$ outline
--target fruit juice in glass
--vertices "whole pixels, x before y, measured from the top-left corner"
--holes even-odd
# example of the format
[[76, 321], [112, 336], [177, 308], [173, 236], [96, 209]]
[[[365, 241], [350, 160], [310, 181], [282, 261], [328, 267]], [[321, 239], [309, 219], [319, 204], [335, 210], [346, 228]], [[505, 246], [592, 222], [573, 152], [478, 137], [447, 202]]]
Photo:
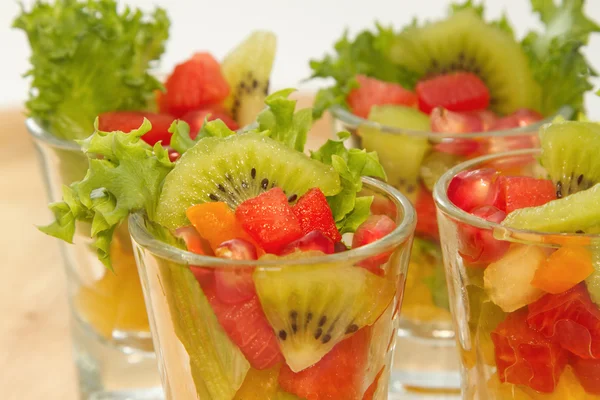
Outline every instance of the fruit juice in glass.
[[445, 267], [448, 279], [449, 297], [461, 361], [462, 397], [468, 399], [600, 399], [600, 278], [599, 194], [600, 186], [596, 186], [598, 170], [596, 159], [600, 129], [584, 123], [572, 122], [542, 128], [542, 150], [522, 150], [483, 157], [456, 166], [442, 176], [434, 188]]
[[[265, 255], [256, 260], [230, 260], [191, 253], [165, 243], [147, 228], [147, 221], [141, 213], [130, 216], [130, 229], [147, 304], [164, 387], [167, 399], [344, 399], [386, 399], [392, 354], [406, 271], [415, 218], [411, 203], [396, 190], [374, 179], [364, 178], [364, 190], [386, 202], [397, 227], [387, 235], [365, 247], [327, 255], [315, 250], [320, 249], [318, 242], [308, 243], [304, 249], [283, 257]], [[242, 289], [234, 297], [224, 284], [245, 276], [253, 289], [241, 299]], [[234, 245], [229, 250], [235, 253], [243, 250]]]

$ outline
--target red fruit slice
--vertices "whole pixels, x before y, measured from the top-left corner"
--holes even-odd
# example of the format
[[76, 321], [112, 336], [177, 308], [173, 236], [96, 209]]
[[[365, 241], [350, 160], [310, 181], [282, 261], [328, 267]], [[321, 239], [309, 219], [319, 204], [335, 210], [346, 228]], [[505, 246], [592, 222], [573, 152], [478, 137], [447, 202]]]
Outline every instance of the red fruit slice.
[[333, 254], [335, 251], [335, 246], [333, 241], [322, 233], [321, 231], [317, 230], [310, 232], [301, 238], [285, 246], [279, 255], [287, 255], [299, 251], [319, 251], [325, 254]]
[[188, 112], [200, 109], [210, 105], [219, 104], [229, 95], [230, 89], [228, 84], [222, 74], [218, 61], [208, 53], [197, 53], [190, 59], [176, 66], [174, 70], [165, 83], [166, 92], [159, 95], [158, 103], [160, 111], [180, 117]]
[[363, 396], [363, 400], [373, 400], [373, 398], [378, 388], [378, 384], [381, 377], [385, 369], [385, 367], [383, 367], [378, 373], [369, 387], [368, 387]]
[[530, 177], [514, 177], [500, 176], [497, 181], [499, 193], [494, 205], [498, 208], [508, 213], [521, 208], [539, 206], [556, 199], [556, 189], [551, 180], [543, 179], [537, 179]]
[[259, 244], [263, 248], [268, 252], [277, 254], [284, 246], [302, 237], [303, 233], [300, 223], [288, 203], [287, 197], [281, 188], [276, 187], [254, 198], [247, 200], [240, 204], [236, 210], [235, 214], [245, 231], [249, 233]]
[[319, 188], [313, 188], [303, 195], [291, 209], [299, 221], [302, 228], [303, 233], [307, 234], [315, 230], [321, 231], [334, 242], [340, 241], [342, 237], [337, 228], [329, 205], [325, 196]]
[[494, 344], [497, 370], [500, 381], [518, 385], [524, 385], [540, 392], [549, 393], [553, 392], [561, 374], [568, 361], [568, 353], [557, 344], [548, 339], [538, 332], [530, 328], [527, 322], [527, 312], [524, 308], [508, 315], [506, 319], [498, 325], [491, 334], [491, 338]]
[[467, 114], [478, 117], [482, 125], [483, 131], [489, 131], [494, 125], [499, 118], [493, 111], [489, 110], [481, 110], [477, 111], [472, 111], [467, 113]]
[[210, 121], [218, 119], [222, 120], [231, 130], [235, 130], [239, 129], [239, 126], [223, 108], [219, 106], [214, 106], [199, 110], [191, 111], [182, 116], [181, 119], [189, 124], [190, 128], [190, 138], [195, 139], [206, 119]]
[[591, 394], [600, 395], [600, 359], [584, 359], [577, 357], [572, 357], [571, 364], [574, 370], [574, 372], [580, 383], [586, 392]]
[[465, 211], [469, 212], [475, 208], [487, 205], [495, 204], [498, 193], [497, 179], [499, 174], [496, 170], [488, 168], [461, 172], [454, 177], [448, 186], [447, 193], [449, 199], [458, 207]]
[[284, 360], [281, 353], [273, 330], [268, 322], [259, 302], [258, 296], [254, 296], [248, 301], [235, 304], [227, 304], [220, 301], [216, 294], [215, 286], [211, 284], [204, 284], [202, 288], [209, 301], [214, 312], [219, 322], [229, 337], [239, 348], [253, 368], [261, 370], [270, 368]]
[[[458, 240], [459, 253], [469, 267], [485, 267], [489, 264], [500, 259], [506, 252], [510, 246], [510, 242], [495, 239], [491, 230], [482, 229], [466, 224], [460, 224], [460, 228], [458, 232], [459, 239]], [[503, 221], [506, 216], [505, 212], [493, 206], [481, 206], [471, 211], [471, 214], [492, 222], [499, 223]]]
[[[234, 304], [249, 300], [256, 294], [254, 283], [252, 278], [253, 268], [233, 267], [229, 268], [215, 268], [215, 283], [216, 293], [220, 301], [229, 304]], [[242, 239], [234, 239], [224, 242], [215, 249], [215, 257], [237, 260], [257, 260], [257, 252], [255, 246], [251, 243]]]
[[[392, 232], [397, 226], [393, 220], [387, 216], [383, 215], [370, 215], [357, 229], [354, 234], [352, 244], [352, 248], [355, 248], [367, 245], [380, 239]], [[392, 253], [391, 251], [386, 253], [378, 254], [360, 262], [359, 265], [380, 276], [384, 274], [384, 272], [381, 268], [382, 265], [387, 262]]]
[[483, 132], [483, 127], [482, 121], [476, 114], [464, 112], [463, 113], [450, 111], [441, 107], [435, 107], [430, 114], [431, 126], [432, 132], [451, 133], [462, 133]]
[[352, 336], [340, 342], [316, 364], [295, 374], [286, 364], [282, 367], [279, 378], [279, 384], [285, 391], [307, 400], [360, 400], [362, 395], [364, 376], [368, 360], [368, 352], [371, 333], [369, 328], [363, 328]]
[[439, 241], [439, 232], [437, 223], [436, 208], [432, 195], [423, 185], [419, 190], [415, 204], [415, 208], [417, 213], [417, 217], [416, 234], [422, 237], [430, 238]]
[[[193, 226], [179, 227], [175, 232], [175, 236], [183, 239], [186, 244], [187, 250], [197, 254], [206, 255], [212, 255], [212, 250], [209, 245], [199, 234]], [[213, 279], [213, 269], [209, 268], [191, 265], [190, 269], [196, 278], [197, 281], [201, 284], [207, 283]]]
[[168, 131], [171, 125], [175, 119], [172, 115], [147, 112], [124, 111], [118, 112], [110, 112], [104, 113], [99, 116], [98, 129], [102, 131], [115, 131], [130, 132], [138, 128], [142, 125], [144, 118], [148, 119], [152, 125], [152, 129], [141, 138], [151, 146], [160, 141], [163, 146], [169, 145], [170, 141], [171, 135]]
[[463, 72], [459, 72], [439, 76], [417, 83], [416, 90], [420, 110], [428, 114], [436, 107], [442, 107], [452, 111], [467, 111], [482, 110], [488, 107], [490, 98], [489, 91], [481, 79], [475, 74]]
[[582, 358], [600, 358], [600, 310], [591, 300], [585, 285], [582, 283], [569, 290], [559, 294], [548, 294], [537, 301], [529, 305], [529, 311], [528, 322], [531, 327], [560, 344], [565, 349]]
[[417, 105], [417, 96], [412, 92], [397, 84], [382, 81], [362, 75], [357, 75], [356, 80], [358, 81], [359, 87], [351, 91], [347, 98], [347, 103], [354, 114], [363, 118], [368, 118], [372, 106], [390, 104], [410, 106], [411, 107]]

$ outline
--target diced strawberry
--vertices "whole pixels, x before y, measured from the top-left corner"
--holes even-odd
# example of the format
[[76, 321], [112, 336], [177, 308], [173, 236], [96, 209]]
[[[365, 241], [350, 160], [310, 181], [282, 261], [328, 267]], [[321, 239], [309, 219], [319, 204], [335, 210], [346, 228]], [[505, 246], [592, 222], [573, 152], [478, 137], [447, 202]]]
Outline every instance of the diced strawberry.
[[[485, 267], [489, 264], [500, 259], [506, 252], [510, 246], [510, 242], [495, 239], [491, 230], [488, 230], [465, 224], [461, 224], [458, 233], [458, 241], [459, 253], [466, 263], [471, 267]], [[505, 212], [500, 210], [493, 206], [482, 206], [472, 210], [471, 214], [491, 222], [499, 223], [503, 221], [506, 216]]]
[[347, 102], [354, 114], [360, 117], [367, 118], [370, 112], [372, 106], [391, 104], [409, 106], [411, 107], [417, 105], [417, 98], [414, 93], [397, 84], [382, 81], [362, 75], [357, 75], [356, 80], [358, 81], [359, 87], [352, 90], [347, 97]]
[[310, 232], [299, 239], [290, 243], [283, 248], [280, 253], [281, 256], [287, 255], [299, 251], [319, 251], [325, 254], [333, 254], [335, 251], [335, 246], [333, 241], [318, 230]]
[[452, 179], [448, 187], [447, 192], [448, 198], [458, 207], [465, 211], [469, 212], [477, 207], [494, 204], [498, 195], [498, 188], [497, 179], [499, 175], [496, 170], [488, 168], [461, 172]]
[[213, 106], [198, 110], [190, 111], [181, 117], [181, 119], [189, 124], [190, 128], [190, 138], [195, 139], [206, 119], [210, 121], [218, 119], [222, 120], [231, 130], [238, 130], [239, 126], [236, 121], [232, 119], [230, 115], [220, 106]]
[[494, 205], [501, 210], [504, 210], [507, 214], [517, 209], [528, 207], [532, 207], [539, 206], [556, 199], [556, 189], [551, 180], [543, 179], [536, 179], [532, 177], [521, 176], [517, 177], [500, 176], [497, 181], [499, 193]]
[[170, 144], [171, 135], [168, 131], [171, 125], [175, 119], [172, 115], [147, 112], [127, 111], [106, 112], [99, 116], [99, 122], [98, 129], [102, 131], [115, 131], [130, 132], [138, 128], [142, 125], [144, 118], [148, 119], [152, 125], [152, 129], [141, 138], [152, 146], [160, 140], [163, 146]]
[[247, 232], [268, 252], [277, 254], [284, 246], [303, 236], [303, 231], [300, 223], [289, 205], [287, 197], [281, 188], [276, 187], [253, 198], [245, 201], [238, 206], [235, 213], [243, 228]]
[[358, 400], [362, 397], [364, 376], [368, 360], [369, 346], [371, 333], [368, 327], [360, 330], [350, 337], [340, 342], [316, 364], [295, 374], [286, 364], [282, 367], [279, 378], [279, 383], [282, 389], [301, 398], [309, 400]]
[[498, 376], [501, 382], [527, 386], [540, 392], [547, 393], [553, 392], [561, 374], [568, 361], [568, 353], [557, 344], [548, 339], [538, 332], [530, 328], [527, 322], [527, 312], [524, 308], [508, 315], [506, 319], [498, 325], [491, 335], [495, 350], [495, 358]]
[[[250, 267], [241, 267], [237, 266], [228, 268], [216, 268], [214, 273], [216, 293], [220, 301], [227, 304], [234, 304], [247, 301], [253, 297], [256, 293], [254, 282], [252, 276], [254, 268]], [[237, 260], [257, 260], [257, 250], [253, 244], [243, 239], [234, 239], [224, 242], [215, 249], [215, 257]]]
[[584, 283], [582, 283], [569, 290], [559, 294], [548, 294], [537, 301], [529, 305], [529, 311], [528, 322], [531, 327], [560, 344], [563, 348], [582, 358], [600, 358], [600, 309], [592, 301]]
[[318, 230], [322, 232], [334, 242], [339, 242], [342, 238], [336, 226], [331, 209], [327, 201], [325, 196], [319, 188], [313, 188], [303, 195], [292, 208], [293, 213], [295, 214], [301, 225], [303, 233], [307, 234], [314, 230]]
[[422, 237], [425, 237], [439, 241], [439, 234], [435, 204], [431, 193], [423, 186], [422, 186], [418, 193], [415, 205], [417, 216], [416, 234]]
[[[352, 244], [352, 248], [356, 248], [370, 244], [384, 237], [393, 231], [397, 226], [395, 222], [390, 218], [384, 215], [370, 215], [357, 229], [354, 234]], [[384, 271], [380, 267], [387, 262], [392, 253], [391, 251], [373, 256], [360, 262], [359, 265], [380, 276], [384, 274]]]
[[211, 54], [204, 53], [197, 53], [190, 59], [176, 66], [174, 70], [165, 83], [166, 93], [160, 93], [158, 102], [161, 112], [169, 113], [177, 117], [181, 117], [188, 112], [201, 109], [207, 106], [219, 104], [229, 95], [230, 88], [222, 73], [218, 62]]
[[574, 372], [579, 381], [579, 382], [587, 393], [596, 395], [600, 395], [600, 359], [584, 359], [577, 357], [572, 357], [571, 364], [574, 370]]
[[467, 111], [482, 110], [488, 108], [490, 97], [489, 90], [481, 79], [475, 74], [464, 72], [457, 72], [444, 75], [441, 75], [419, 82], [416, 87], [416, 91], [420, 110], [428, 114], [436, 107], [442, 107], [452, 111]]

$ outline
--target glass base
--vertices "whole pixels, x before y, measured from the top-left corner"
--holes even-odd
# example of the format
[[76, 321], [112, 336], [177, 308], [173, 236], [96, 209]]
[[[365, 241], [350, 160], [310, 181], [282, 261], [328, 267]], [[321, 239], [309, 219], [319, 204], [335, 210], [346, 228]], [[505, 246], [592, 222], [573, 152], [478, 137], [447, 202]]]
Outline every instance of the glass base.
[[113, 341], [108, 341], [96, 333], [81, 321], [73, 320], [73, 338], [74, 352], [78, 375], [80, 396], [81, 400], [163, 400], [164, 396], [157, 367], [157, 362], [153, 351], [146, 351], [152, 348], [152, 343], [149, 333], [136, 336], [123, 333]]
[[[461, 386], [459, 357], [452, 330], [443, 329], [426, 329], [422, 326], [417, 330], [412, 327], [407, 327], [407, 323], [401, 323], [398, 335], [395, 346], [390, 387], [390, 392], [394, 394], [404, 394], [416, 390], [420, 392], [427, 391], [459, 391]], [[423, 333], [423, 335], [416, 335], [416, 333]]]

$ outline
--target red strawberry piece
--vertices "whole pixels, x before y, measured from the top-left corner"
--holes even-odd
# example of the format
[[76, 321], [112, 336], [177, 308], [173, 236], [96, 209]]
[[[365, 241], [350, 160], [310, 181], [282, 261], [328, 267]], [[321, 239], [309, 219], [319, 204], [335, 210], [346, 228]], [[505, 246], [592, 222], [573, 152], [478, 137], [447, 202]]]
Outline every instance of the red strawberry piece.
[[[393, 220], [387, 216], [383, 215], [370, 215], [357, 229], [354, 234], [352, 244], [352, 248], [356, 248], [370, 244], [384, 237], [393, 231], [397, 226]], [[360, 266], [380, 276], [384, 274], [384, 271], [380, 267], [387, 262], [392, 253], [393, 252], [387, 252], [381, 254], [375, 255], [364, 260], [359, 263]]]
[[314, 230], [318, 230], [322, 232], [334, 242], [339, 242], [342, 238], [337, 228], [329, 205], [325, 196], [319, 188], [313, 188], [303, 195], [292, 208], [293, 213], [295, 214], [301, 225], [303, 233], [307, 234]]
[[220, 106], [214, 106], [199, 110], [191, 111], [182, 116], [181, 119], [189, 124], [190, 128], [190, 137], [194, 140], [206, 120], [211, 121], [218, 119], [222, 120], [231, 130], [238, 130], [239, 126], [236, 121], [232, 119], [230, 115]]
[[299, 251], [319, 251], [325, 254], [333, 254], [335, 251], [335, 246], [333, 241], [326, 236], [319, 230], [310, 232], [298, 240], [292, 242], [283, 248], [279, 255], [287, 255]]
[[439, 241], [439, 234], [435, 204], [431, 193], [423, 186], [422, 186], [418, 193], [415, 204], [417, 216], [416, 234], [422, 237], [426, 237], [434, 240]]
[[347, 103], [354, 114], [363, 118], [368, 118], [372, 106], [389, 104], [398, 105], [402, 105], [411, 107], [417, 105], [417, 98], [414, 93], [397, 84], [382, 81], [362, 75], [357, 75], [356, 80], [358, 81], [359, 87], [352, 90], [347, 97]]
[[584, 359], [577, 357], [572, 357], [571, 362], [575, 374], [585, 391], [590, 394], [600, 395], [600, 359]]
[[416, 87], [416, 91], [420, 110], [428, 114], [436, 107], [442, 107], [452, 111], [469, 111], [482, 110], [488, 108], [490, 97], [489, 90], [481, 79], [475, 74], [464, 72], [450, 73], [452, 74], [441, 75], [419, 82]]
[[247, 200], [240, 204], [236, 210], [235, 214], [245, 231], [249, 233], [259, 244], [265, 251], [277, 254], [286, 245], [303, 236], [303, 231], [300, 223], [289, 205], [287, 197], [281, 188], [276, 187], [253, 198]]
[[560, 376], [568, 360], [568, 353], [558, 345], [530, 327], [527, 322], [527, 312], [524, 308], [508, 315], [506, 319], [498, 325], [491, 335], [495, 350], [495, 358], [497, 370], [500, 381], [517, 385], [524, 385], [543, 393], [550, 393], [554, 391]]
[[548, 294], [537, 301], [529, 305], [528, 323], [534, 329], [558, 343], [565, 349], [582, 358], [600, 358], [600, 309], [591, 300], [585, 284], [582, 283], [560, 294]]
[[512, 177], [500, 176], [497, 181], [499, 192], [495, 204], [497, 208], [504, 210], [507, 214], [517, 209], [539, 206], [556, 199], [556, 189], [551, 180], [543, 179], [537, 179], [530, 177]]
[[127, 111], [106, 112], [99, 116], [99, 122], [98, 129], [102, 131], [120, 131], [128, 133], [139, 128], [142, 124], [145, 118], [149, 120], [152, 125], [152, 129], [141, 138], [152, 146], [160, 140], [163, 146], [169, 145], [170, 141], [171, 135], [168, 131], [175, 118], [168, 114], [163, 114], [147, 112]]
[[161, 93], [158, 100], [160, 111], [180, 117], [188, 112], [201, 109], [207, 106], [219, 104], [229, 95], [230, 89], [228, 84], [222, 74], [218, 61], [208, 53], [196, 53], [192, 58], [176, 66], [174, 70], [165, 83], [166, 93]]
[[488, 168], [461, 172], [452, 179], [448, 187], [447, 192], [448, 198], [458, 207], [465, 211], [469, 212], [475, 208], [487, 205], [491, 205], [495, 203], [498, 195], [498, 188], [497, 179], [499, 174], [496, 170]]
[[[458, 243], [459, 253], [468, 266], [473, 267], [485, 267], [489, 264], [498, 260], [504, 255], [510, 246], [510, 242], [495, 239], [491, 230], [484, 229], [465, 224], [460, 224], [458, 232]], [[473, 209], [471, 214], [491, 222], [499, 223], [503, 221], [506, 216], [505, 212], [493, 206], [486, 205]]]
[[299, 397], [308, 400], [360, 400], [363, 393], [363, 383], [368, 360], [368, 353], [371, 334], [368, 327], [360, 330], [350, 337], [340, 342], [316, 364], [302, 371], [295, 373], [286, 365], [282, 367], [279, 377], [279, 383], [282, 389]]

